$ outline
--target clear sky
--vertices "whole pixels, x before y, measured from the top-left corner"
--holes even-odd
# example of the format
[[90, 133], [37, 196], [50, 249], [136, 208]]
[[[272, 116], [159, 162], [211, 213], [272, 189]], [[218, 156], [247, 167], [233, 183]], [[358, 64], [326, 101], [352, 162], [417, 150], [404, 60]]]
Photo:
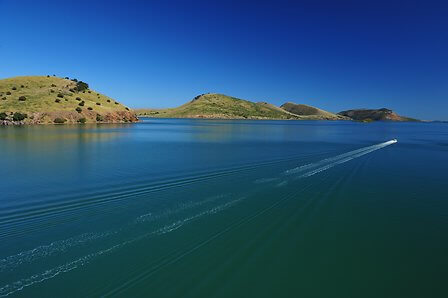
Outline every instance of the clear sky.
[[425, 119], [448, 120], [448, 1], [359, 1], [241, 1], [83, 1], [48, 1], [0, 0], [0, 78], [24, 75], [40, 75], [53, 74], [77, 78], [89, 83], [91, 87], [116, 99], [131, 107], [171, 107], [183, 104], [199, 93], [215, 92], [255, 101], [266, 101], [279, 105], [287, 101], [309, 104], [334, 112], [354, 108], [375, 108], [388, 107], [404, 115]]

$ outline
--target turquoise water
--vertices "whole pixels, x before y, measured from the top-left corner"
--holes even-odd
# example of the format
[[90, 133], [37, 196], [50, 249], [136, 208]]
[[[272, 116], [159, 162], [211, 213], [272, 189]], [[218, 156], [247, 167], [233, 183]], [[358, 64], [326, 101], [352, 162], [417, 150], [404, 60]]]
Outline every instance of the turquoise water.
[[[0, 296], [23, 297], [102, 296], [145, 297], [445, 297], [448, 272], [448, 193], [446, 189], [448, 158], [448, 125], [441, 123], [379, 123], [284, 121], [235, 121], [146, 119], [138, 124], [114, 125], [0, 127], [0, 162], [2, 170], [0, 185]], [[397, 143], [384, 143], [397, 138]]]

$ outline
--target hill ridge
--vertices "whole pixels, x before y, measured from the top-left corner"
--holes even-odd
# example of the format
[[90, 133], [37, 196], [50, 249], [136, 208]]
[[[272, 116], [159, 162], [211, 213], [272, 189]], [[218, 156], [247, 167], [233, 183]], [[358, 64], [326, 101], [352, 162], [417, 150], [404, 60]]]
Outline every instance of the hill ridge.
[[298, 115], [282, 108], [266, 102], [255, 102], [219, 93], [205, 93], [196, 96], [191, 100], [184, 104], [176, 108], [160, 109], [135, 109], [136, 113], [140, 116], [158, 117], [165, 118], [196, 118], [219, 119], [285, 119], [311, 120], [344, 119], [346, 117], [339, 116], [329, 117], [330, 113], [327, 115]]

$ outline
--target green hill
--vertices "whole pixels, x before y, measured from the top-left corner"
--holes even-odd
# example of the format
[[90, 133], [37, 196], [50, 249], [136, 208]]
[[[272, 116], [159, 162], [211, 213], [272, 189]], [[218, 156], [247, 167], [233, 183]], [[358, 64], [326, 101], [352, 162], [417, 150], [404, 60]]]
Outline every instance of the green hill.
[[177, 108], [161, 109], [135, 109], [136, 113], [140, 116], [168, 118], [199, 118], [222, 119], [298, 119], [305, 120], [326, 119], [320, 115], [297, 115], [281, 108], [265, 102], [254, 102], [224, 95], [210, 93], [212, 94], [204, 94], [197, 96], [189, 102]]
[[74, 79], [62, 78], [51, 76], [25, 76], [5, 79], [0, 80], [0, 124], [33, 124], [56, 123], [66, 123], [129, 122], [139, 121], [135, 114], [126, 107], [115, 100], [88, 88], [88, 84]]
[[295, 119], [297, 117], [281, 109], [265, 103], [256, 103], [220, 94], [204, 94], [196, 97], [189, 102], [177, 108], [163, 109], [139, 109], [135, 110], [138, 115], [145, 116], [176, 118], [205, 118], [228, 119]]
[[281, 108], [289, 112], [297, 115], [306, 116], [313, 116], [322, 117], [323, 119], [330, 120], [346, 120], [350, 119], [344, 116], [340, 115], [339, 115], [317, 108], [303, 104], [296, 104], [291, 102], [287, 102], [281, 106]]

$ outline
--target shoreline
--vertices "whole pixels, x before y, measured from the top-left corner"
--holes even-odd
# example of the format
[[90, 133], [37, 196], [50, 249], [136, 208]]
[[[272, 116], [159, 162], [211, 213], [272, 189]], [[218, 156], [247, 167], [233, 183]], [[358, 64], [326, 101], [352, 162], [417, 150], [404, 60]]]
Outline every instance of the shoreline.
[[248, 117], [207, 117], [209, 116], [203, 117], [199, 116], [195, 117], [163, 117], [157, 116], [157, 117], [146, 115], [138, 115], [136, 116], [142, 118], [165, 119], [191, 119], [214, 120], [285, 120], [290, 121], [288, 120], [309, 121], [353, 121], [353, 119], [323, 119], [325, 118], [320, 119], [311, 117], [310, 118], [306, 118], [306, 116], [299, 117], [295, 118], [274, 118], [252, 117], [254, 118]]
[[417, 122], [418, 123], [423, 122], [427, 123], [436, 122], [438, 121], [404, 121], [384, 120], [368, 121], [370, 122], [351, 119], [290, 119], [268, 118], [222, 118], [200, 117], [160, 117], [142, 116], [138, 116], [139, 118], [156, 119], [173, 119], [196, 120], [249, 120], [254, 121], [252, 120], [263, 121], [329, 121], [333, 122], [337, 121], [346, 122], [371, 123], [379, 122], [394, 123], [413, 123]]
[[23, 121], [12, 121], [4, 120], [0, 121], [0, 127], [12, 127], [33, 126], [37, 126], [54, 125], [58, 126], [71, 125], [81, 125], [104, 124], [133, 124], [143, 122], [140, 118], [153, 119], [158, 119], [165, 120], [163, 119], [184, 120], [230, 120], [263, 121], [323, 121], [338, 122], [336, 121], [345, 122], [372, 123], [378, 122], [385, 123], [416, 123], [414, 122], [423, 123], [440, 123], [440, 121], [396, 121], [390, 120], [364, 121], [360, 121], [352, 119], [290, 119], [268, 118], [243, 118], [231, 117], [227, 118], [211, 117], [153, 117], [145, 115], [146, 116], [137, 116], [138, 120], [136, 121], [130, 121], [126, 122], [120, 121], [104, 122], [106, 121], [98, 122], [89, 122], [81, 123], [77, 122], [59, 123], [26, 123]]
[[137, 123], [142, 121], [140, 120], [136, 121], [122, 122], [92, 122], [80, 123], [76, 122], [64, 123], [17, 123], [21, 121], [11, 121], [7, 124], [1, 123], [5, 121], [6, 121], [5, 119], [4, 121], [0, 122], [0, 127], [13, 127], [34, 126], [41, 126], [54, 125], [58, 126], [73, 125], [82, 125], [103, 124], [132, 124]]

